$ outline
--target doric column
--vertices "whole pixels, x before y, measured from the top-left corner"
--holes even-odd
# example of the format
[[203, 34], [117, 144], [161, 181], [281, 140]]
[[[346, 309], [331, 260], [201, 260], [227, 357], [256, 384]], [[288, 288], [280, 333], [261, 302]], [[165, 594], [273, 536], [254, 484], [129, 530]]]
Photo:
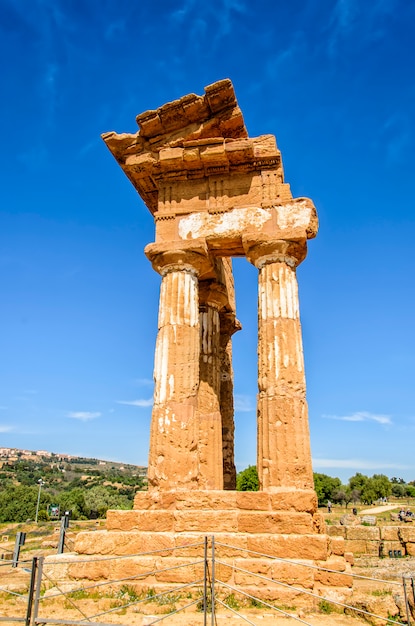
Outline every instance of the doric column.
[[150, 439], [148, 478], [150, 489], [170, 490], [198, 488], [198, 450], [199, 432], [197, 416], [200, 346], [198, 276], [210, 267], [207, 251], [205, 247], [194, 242], [185, 242], [175, 249], [171, 244], [151, 244], [146, 247], [145, 253], [162, 277], [154, 371], [155, 387]]
[[223, 470], [223, 485], [225, 490], [236, 490], [236, 471], [234, 455], [234, 402], [233, 397], [234, 385], [234, 381], [232, 359], [232, 335], [237, 331], [241, 329], [241, 324], [236, 318], [234, 313], [225, 313], [220, 314], [220, 365], [221, 373], [220, 402], [222, 421]]
[[283, 487], [303, 489], [313, 488], [313, 483], [304, 366], [296, 273], [296, 266], [306, 257], [306, 241], [296, 242], [280, 240], [250, 238], [244, 241], [247, 258], [259, 269], [258, 312], [258, 381], [259, 388], [257, 409], [258, 415], [258, 471], [261, 489], [271, 491]]
[[223, 488], [222, 425], [220, 399], [220, 312], [227, 300], [225, 288], [215, 281], [202, 281], [199, 286], [200, 334], [201, 339], [198, 402], [199, 439], [198, 443], [199, 457], [199, 488], [221, 490]]

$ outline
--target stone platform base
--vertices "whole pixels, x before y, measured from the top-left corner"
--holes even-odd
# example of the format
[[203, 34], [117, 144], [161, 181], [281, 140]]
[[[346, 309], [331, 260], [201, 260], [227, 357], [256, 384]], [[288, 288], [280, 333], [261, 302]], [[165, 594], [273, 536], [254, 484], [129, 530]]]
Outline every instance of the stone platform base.
[[[148, 574], [131, 582], [137, 589], [165, 590], [176, 584], [190, 583], [203, 578], [204, 564], [204, 538], [208, 536], [210, 560], [212, 536], [215, 544], [215, 578], [259, 598], [284, 601], [302, 596], [294, 587], [324, 595], [329, 590], [344, 597], [353, 585], [349, 565], [344, 557], [344, 538], [330, 537], [325, 533], [324, 523], [317, 511], [316, 495], [313, 491], [281, 490], [275, 493], [257, 492], [204, 491], [193, 492], [137, 493], [135, 507], [132, 511], [107, 511], [107, 531], [80, 532], [76, 538], [75, 549], [78, 555], [83, 555], [86, 559], [68, 565], [68, 574], [71, 578], [91, 580], [118, 580], [142, 574]], [[287, 587], [253, 576], [254, 573], [284, 583]], [[299, 564], [285, 561], [294, 558]], [[331, 570], [324, 571], [314, 566]]]

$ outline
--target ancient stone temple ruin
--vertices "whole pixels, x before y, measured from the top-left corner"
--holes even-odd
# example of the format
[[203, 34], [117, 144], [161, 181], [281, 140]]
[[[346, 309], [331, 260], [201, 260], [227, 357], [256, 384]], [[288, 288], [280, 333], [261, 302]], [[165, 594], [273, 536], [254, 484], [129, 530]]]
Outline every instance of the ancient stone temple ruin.
[[[207, 87], [203, 97], [192, 94], [137, 116], [139, 131], [134, 134], [105, 133], [104, 141], [155, 219], [155, 239], [144, 251], [161, 280], [158, 325], [154, 370], [155, 386], [148, 469], [148, 491], [137, 494], [133, 511], [108, 511], [106, 532], [79, 534], [76, 547], [79, 553], [122, 554], [175, 546], [212, 532], [223, 543], [250, 551], [329, 564], [331, 570], [347, 571], [341, 538], [328, 539], [318, 509], [313, 484], [296, 267], [306, 258], [307, 240], [316, 237], [318, 221], [312, 200], [293, 197], [284, 179], [281, 155], [273, 135], [249, 138], [230, 80], [223, 80]], [[257, 463], [260, 485], [259, 492], [235, 492], [232, 335], [241, 328], [236, 316], [232, 258], [243, 256], [258, 269], [258, 354]], [[348, 586], [349, 576], [326, 573], [324, 585]], [[311, 585], [323, 584], [317, 578]]]

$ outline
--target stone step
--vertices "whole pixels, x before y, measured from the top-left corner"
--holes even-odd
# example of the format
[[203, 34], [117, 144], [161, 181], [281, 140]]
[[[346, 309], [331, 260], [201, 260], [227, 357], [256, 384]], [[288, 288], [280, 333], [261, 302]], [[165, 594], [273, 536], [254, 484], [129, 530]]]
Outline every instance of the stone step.
[[313, 532], [313, 516], [307, 513], [280, 511], [250, 511], [237, 509], [225, 511], [176, 510], [166, 511], [153, 510], [141, 511], [136, 510], [128, 511], [107, 511], [107, 531], [131, 531], [135, 530], [148, 531], [156, 529], [162, 532], [200, 532], [204, 533], [229, 532], [257, 533], [306, 534]]

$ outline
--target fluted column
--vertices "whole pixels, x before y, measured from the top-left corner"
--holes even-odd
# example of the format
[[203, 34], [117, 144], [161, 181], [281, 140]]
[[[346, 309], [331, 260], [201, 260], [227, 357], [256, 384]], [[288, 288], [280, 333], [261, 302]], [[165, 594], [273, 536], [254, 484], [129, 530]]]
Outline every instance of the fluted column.
[[198, 402], [199, 440], [198, 444], [199, 456], [199, 488], [204, 489], [223, 490], [222, 426], [220, 400], [220, 321], [219, 312], [226, 300], [226, 291], [218, 283], [209, 281], [200, 284], [199, 296], [200, 300], [200, 338], [201, 342]]
[[258, 471], [261, 490], [271, 491], [283, 487], [303, 489], [313, 488], [313, 484], [304, 365], [296, 272], [296, 267], [306, 256], [306, 242], [293, 242], [282, 240], [245, 240], [246, 257], [259, 269], [258, 308], [258, 385], [259, 389], [257, 406], [258, 418]]
[[232, 336], [236, 331], [241, 329], [241, 325], [233, 313], [223, 313], [220, 317], [220, 363], [221, 373], [220, 402], [222, 422], [223, 475], [223, 484], [225, 490], [236, 490], [236, 473], [234, 447], [234, 402], [233, 398], [234, 384], [234, 380], [232, 360]]
[[198, 277], [209, 265], [207, 253], [203, 246], [196, 250], [183, 246], [178, 249], [165, 249], [159, 244], [150, 244], [145, 251], [153, 266], [162, 276], [160, 295], [158, 327], [154, 368], [155, 390], [151, 426], [148, 476], [149, 488], [164, 490], [197, 488], [199, 468], [198, 455], [199, 430], [197, 416], [197, 398], [199, 383], [200, 334], [199, 321]]

